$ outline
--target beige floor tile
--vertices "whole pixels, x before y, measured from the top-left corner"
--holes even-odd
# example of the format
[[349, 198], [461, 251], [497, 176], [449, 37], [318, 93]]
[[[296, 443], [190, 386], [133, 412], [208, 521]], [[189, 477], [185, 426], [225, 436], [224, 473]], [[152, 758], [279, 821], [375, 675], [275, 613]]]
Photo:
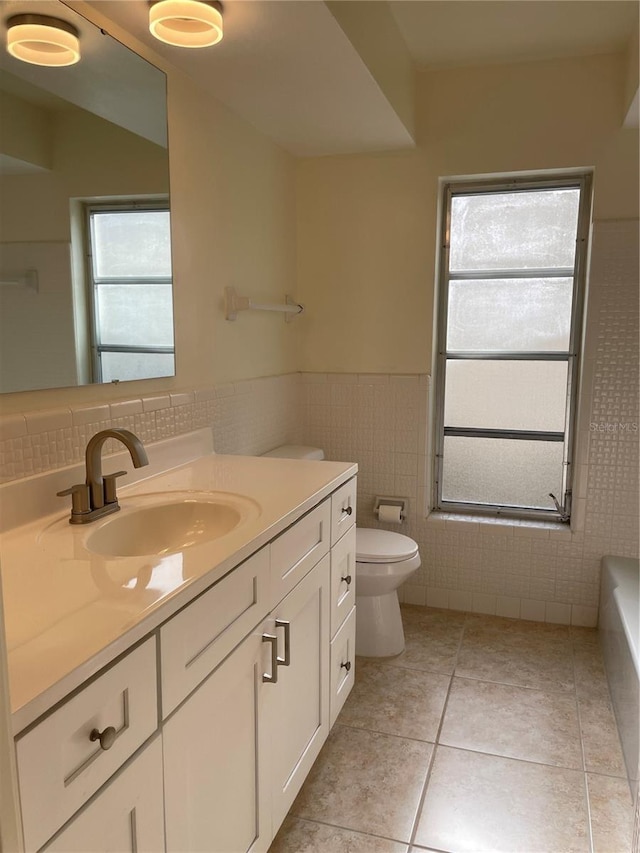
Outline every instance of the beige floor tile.
[[310, 821], [287, 817], [269, 849], [269, 853], [407, 853], [407, 845], [394, 841]]
[[591, 646], [599, 646], [600, 642], [598, 629], [575, 626], [571, 626], [570, 631], [571, 639], [573, 643], [574, 647]]
[[578, 697], [581, 733], [583, 744], [585, 763], [585, 769], [589, 772], [600, 773], [605, 775], [626, 776], [626, 772], [615, 716], [609, 698], [595, 697]]
[[435, 741], [450, 681], [449, 676], [434, 673], [384, 665], [369, 659], [359, 658], [357, 664], [355, 685], [339, 717], [339, 722], [344, 725], [428, 741]]
[[466, 615], [417, 606], [403, 605], [402, 614], [405, 637], [405, 651], [396, 657], [385, 659], [383, 663], [406, 668], [449, 674], [453, 673]]
[[576, 771], [442, 747], [438, 747], [415, 840], [416, 844], [454, 853], [588, 853], [589, 841], [584, 774]]
[[543, 691], [496, 683], [456, 678], [453, 681], [439, 742], [446, 745], [503, 756], [582, 770], [582, 750], [575, 697], [571, 694]]
[[336, 724], [291, 810], [292, 815], [405, 842], [409, 841], [433, 747], [424, 742], [360, 730]]
[[592, 833], [594, 853], [628, 853], [631, 849], [633, 826], [633, 811], [631, 795], [627, 779], [620, 779], [611, 777], [587, 774]]
[[574, 685], [572, 644], [568, 627], [490, 617], [468, 616], [455, 672], [458, 676], [505, 683], [546, 690], [573, 691]]
[[596, 644], [580, 644], [574, 646], [574, 659], [576, 692], [579, 696], [608, 699], [610, 694], [601, 648]]

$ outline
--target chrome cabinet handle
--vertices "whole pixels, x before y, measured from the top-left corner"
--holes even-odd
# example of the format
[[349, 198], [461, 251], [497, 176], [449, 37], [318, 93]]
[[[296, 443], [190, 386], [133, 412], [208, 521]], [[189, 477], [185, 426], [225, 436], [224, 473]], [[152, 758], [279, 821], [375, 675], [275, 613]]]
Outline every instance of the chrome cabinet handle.
[[276, 619], [275, 622], [276, 628], [280, 627], [284, 628], [284, 640], [285, 644], [284, 657], [277, 657], [277, 665], [288, 666], [290, 665], [290, 622], [285, 620]]
[[102, 750], [109, 750], [113, 745], [116, 739], [117, 735], [116, 729], [112, 726], [108, 726], [101, 732], [96, 728], [93, 729], [90, 734], [90, 742], [98, 741]]
[[343, 507], [341, 511], [344, 514], [351, 516], [353, 512], [353, 507], [350, 505], [346, 506], [348, 507]]
[[265, 672], [262, 676], [262, 681], [264, 682], [277, 683], [278, 677], [277, 668], [278, 664], [277, 647], [277, 636], [270, 634], [262, 634], [262, 642], [271, 644], [270, 654], [271, 666], [271, 674]]
[[349, 672], [352, 666], [352, 663], [349, 661], [345, 662], [347, 663], [341, 663], [341, 668], [345, 668], [346, 671]]
[[349, 575], [343, 576], [341, 577], [341, 581], [344, 581], [347, 585], [348, 587], [351, 583], [352, 581], [352, 577], [349, 573]]

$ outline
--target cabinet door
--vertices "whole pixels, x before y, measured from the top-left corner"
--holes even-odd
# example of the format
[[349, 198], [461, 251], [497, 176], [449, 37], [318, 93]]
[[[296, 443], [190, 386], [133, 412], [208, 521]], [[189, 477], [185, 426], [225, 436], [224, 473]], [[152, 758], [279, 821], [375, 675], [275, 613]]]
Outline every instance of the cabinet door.
[[268, 620], [271, 629], [279, 639], [279, 658], [285, 658], [288, 650], [289, 664], [277, 666], [278, 684], [266, 685], [271, 689], [266, 693], [271, 749], [271, 786], [273, 831], [274, 835], [284, 818], [328, 735], [329, 727], [329, 589], [330, 561], [328, 554], [313, 570], [309, 572], [270, 615], [276, 622]]
[[165, 723], [163, 729], [165, 799], [167, 851], [222, 853], [261, 853], [267, 849], [271, 839], [265, 762], [260, 746], [266, 739], [261, 736], [261, 710], [263, 691], [270, 686], [262, 681], [262, 636], [257, 629], [229, 656]]
[[117, 776], [94, 799], [43, 851], [47, 853], [126, 853], [157, 853], [164, 850], [164, 837], [161, 738], [156, 738]]

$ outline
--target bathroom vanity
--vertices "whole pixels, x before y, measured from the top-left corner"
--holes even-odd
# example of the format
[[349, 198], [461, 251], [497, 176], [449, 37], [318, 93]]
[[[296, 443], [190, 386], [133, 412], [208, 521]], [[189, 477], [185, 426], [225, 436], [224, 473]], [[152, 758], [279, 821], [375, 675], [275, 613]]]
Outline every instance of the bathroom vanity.
[[[152, 466], [152, 476], [121, 489], [121, 509], [110, 545], [108, 519], [74, 529], [60, 512], [4, 531], [2, 558], [12, 703], [25, 846], [28, 851], [184, 851], [266, 851], [299, 790], [353, 684], [355, 637], [355, 535], [356, 465], [203, 455], [163, 471], [169, 456]], [[149, 509], [226, 501], [240, 516], [234, 528], [206, 539], [206, 525], [193, 525], [191, 541], [162, 554], [136, 553], [136, 538], [123, 539], [122, 529], [144, 529]], [[54, 491], [78, 473], [55, 472]]]

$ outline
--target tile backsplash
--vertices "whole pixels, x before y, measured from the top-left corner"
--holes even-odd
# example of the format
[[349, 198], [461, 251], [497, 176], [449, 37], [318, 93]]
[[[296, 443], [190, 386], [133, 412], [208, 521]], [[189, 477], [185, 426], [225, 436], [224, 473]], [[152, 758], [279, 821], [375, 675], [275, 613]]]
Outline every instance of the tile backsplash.
[[594, 231], [577, 447], [577, 478], [572, 529], [564, 525], [501, 521], [437, 514], [428, 515], [428, 437], [430, 378], [424, 375], [294, 373], [172, 394], [161, 394], [98, 405], [33, 412], [0, 418], [0, 481], [6, 482], [82, 461], [87, 440], [100, 429], [117, 426], [133, 430], [145, 443], [212, 426], [216, 452], [254, 455], [284, 443], [302, 443], [322, 447], [329, 459], [359, 462], [358, 524], [383, 527], [372, 513], [375, 495], [405, 497], [409, 502], [408, 520], [397, 529], [419, 542], [423, 565], [400, 592], [406, 602], [527, 619], [592, 626], [596, 624], [599, 592], [600, 559], [605, 553], [638, 556], [638, 422], [638, 222], [596, 222]]
[[300, 437], [299, 394], [300, 374], [287, 375], [247, 381], [188, 392], [133, 398], [107, 404], [41, 411], [0, 418], [0, 482], [10, 481], [82, 461], [88, 439], [98, 431], [111, 427], [131, 429], [145, 442], [151, 442], [204, 427], [213, 427], [216, 451], [220, 453], [260, 454], [279, 444], [298, 441]]

